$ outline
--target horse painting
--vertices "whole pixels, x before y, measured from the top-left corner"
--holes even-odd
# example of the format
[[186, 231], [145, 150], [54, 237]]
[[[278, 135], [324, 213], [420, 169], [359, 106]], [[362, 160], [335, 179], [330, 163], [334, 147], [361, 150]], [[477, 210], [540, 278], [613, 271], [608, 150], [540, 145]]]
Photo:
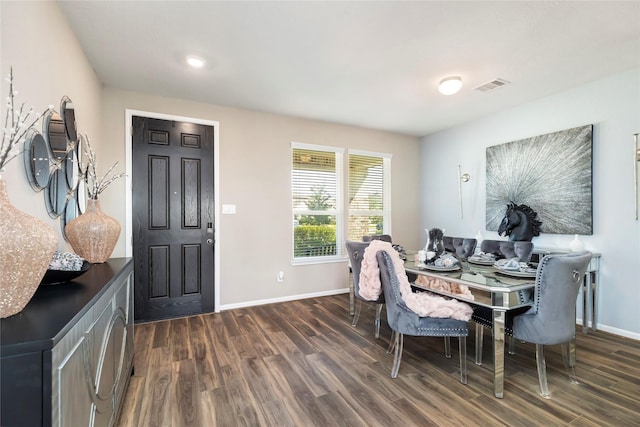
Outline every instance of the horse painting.
[[531, 241], [534, 236], [540, 236], [540, 226], [542, 222], [536, 219], [537, 213], [527, 205], [516, 205], [513, 201], [507, 205], [504, 218], [502, 220], [498, 229], [498, 234], [508, 236], [510, 241]]

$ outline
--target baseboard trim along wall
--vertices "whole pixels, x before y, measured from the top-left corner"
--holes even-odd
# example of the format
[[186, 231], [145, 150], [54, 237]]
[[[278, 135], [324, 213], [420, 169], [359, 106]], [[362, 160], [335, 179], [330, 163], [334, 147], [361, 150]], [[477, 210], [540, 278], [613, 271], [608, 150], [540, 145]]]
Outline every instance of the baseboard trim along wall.
[[[248, 301], [235, 304], [227, 304], [219, 306], [221, 311], [267, 304], [283, 302], [304, 299], [348, 293], [350, 289], [346, 288], [339, 289], [322, 292], [305, 294], [292, 295], [284, 297], [278, 298], [258, 300]], [[599, 324], [597, 329], [617, 335], [636, 340], [640, 340], [640, 335], [628, 331], [610, 327], [605, 325]], [[577, 317], [576, 324], [577, 331], [581, 331], [582, 319]]]
[[341, 289], [337, 289], [328, 291], [306, 294], [290, 295], [285, 297], [259, 300], [248, 301], [235, 304], [226, 304], [220, 306], [220, 311], [254, 306], [275, 303], [284, 302], [303, 299], [327, 296], [341, 294], [349, 292], [349, 288], [345, 288]]

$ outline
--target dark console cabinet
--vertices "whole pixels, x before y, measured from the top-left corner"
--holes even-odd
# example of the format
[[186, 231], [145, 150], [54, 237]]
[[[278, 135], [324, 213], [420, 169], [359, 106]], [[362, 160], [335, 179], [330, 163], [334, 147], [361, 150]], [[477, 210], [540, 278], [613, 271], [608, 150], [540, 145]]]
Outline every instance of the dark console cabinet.
[[128, 258], [114, 258], [103, 264], [94, 264], [88, 272], [73, 281], [63, 284], [40, 286], [33, 298], [22, 312], [0, 321], [0, 426], [111, 426], [115, 424], [132, 368], [133, 358], [133, 260]]

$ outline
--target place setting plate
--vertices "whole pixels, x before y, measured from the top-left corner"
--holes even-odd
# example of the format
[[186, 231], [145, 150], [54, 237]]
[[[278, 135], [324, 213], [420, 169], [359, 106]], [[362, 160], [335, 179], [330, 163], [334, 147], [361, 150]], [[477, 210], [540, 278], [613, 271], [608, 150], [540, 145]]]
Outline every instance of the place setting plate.
[[440, 266], [430, 265], [428, 264], [423, 267], [424, 268], [428, 270], [443, 272], [447, 272], [456, 271], [460, 269], [460, 265], [446, 266]]
[[509, 270], [498, 268], [500, 267], [496, 267], [499, 273], [509, 276], [513, 277], [524, 278], [535, 278], [536, 276], [536, 270], [530, 271]]
[[478, 265], [487, 266], [493, 266], [495, 262], [495, 260], [484, 259], [478, 258], [470, 257], [466, 259], [469, 263]]

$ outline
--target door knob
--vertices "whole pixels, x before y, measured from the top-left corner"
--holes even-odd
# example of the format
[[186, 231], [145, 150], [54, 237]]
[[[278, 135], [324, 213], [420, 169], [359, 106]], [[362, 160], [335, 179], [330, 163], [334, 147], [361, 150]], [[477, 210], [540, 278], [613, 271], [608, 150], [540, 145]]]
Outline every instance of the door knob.
[[207, 239], [206, 243], [209, 245], [213, 245], [213, 239], [209, 238], [210, 239]]

